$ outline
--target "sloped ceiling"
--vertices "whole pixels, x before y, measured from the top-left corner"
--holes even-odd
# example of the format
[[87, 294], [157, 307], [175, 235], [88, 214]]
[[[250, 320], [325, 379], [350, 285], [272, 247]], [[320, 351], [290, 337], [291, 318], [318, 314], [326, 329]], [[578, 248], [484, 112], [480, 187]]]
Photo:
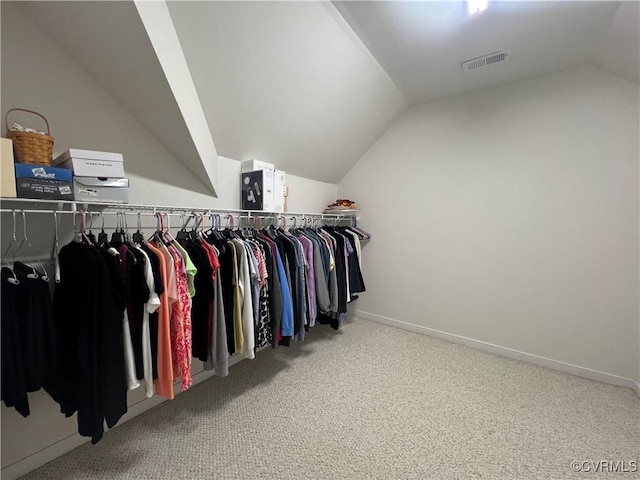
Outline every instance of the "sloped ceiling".
[[279, 168], [296, 175], [337, 183], [407, 105], [386, 73], [354, 35], [331, 4], [316, 2], [168, 2], [169, 8], [219, 153], [235, 159], [255, 158], [273, 163]]
[[[637, 2], [623, 2], [631, 5], [602, 1], [489, 1], [487, 10], [475, 15], [468, 15], [466, 2], [398, 2], [334, 2], [354, 30], [389, 74], [410, 105], [414, 105], [480, 88], [502, 84], [533, 76], [594, 62], [598, 52], [601, 65], [619, 75], [638, 81], [638, 25]], [[461, 62], [494, 52], [505, 49], [512, 55], [507, 62], [471, 72], [463, 72]], [[615, 15], [620, 6], [620, 15]]]
[[[219, 154], [239, 160], [253, 158], [271, 162], [289, 173], [336, 184], [386, 128], [406, 107], [406, 103], [388, 76], [331, 4], [316, 2], [167, 2], [176, 30]], [[21, 2], [23, 11], [95, 78], [178, 158], [200, 178], [208, 178], [138, 15], [132, 2], [56, 2]]]
[[[270, 162], [292, 174], [336, 184], [403, 110], [410, 105], [580, 65], [591, 64], [639, 84], [639, 47], [640, 14], [638, 2], [560, 1], [489, 1], [489, 9], [476, 16], [468, 16], [465, 1], [429, 2], [219, 2], [169, 1], [168, 7], [218, 153], [238, 160], [254, 158]], [[209, 188], [205, 170], [133, 2], [20, 2], [20, 8], [96, 79]], [[501, 49], [510, 51], [510, 61], [473, 72], [463, 73], [460, 62]]]
[[109, 92], [177, 158], [203, 183], [202, 193], [211, 193], [215, 190], [212, 181], [203, 164], [155, 53], [133, 2], [40, 1], [36, 2], [15, 2], [41, 29], [87, 71]]

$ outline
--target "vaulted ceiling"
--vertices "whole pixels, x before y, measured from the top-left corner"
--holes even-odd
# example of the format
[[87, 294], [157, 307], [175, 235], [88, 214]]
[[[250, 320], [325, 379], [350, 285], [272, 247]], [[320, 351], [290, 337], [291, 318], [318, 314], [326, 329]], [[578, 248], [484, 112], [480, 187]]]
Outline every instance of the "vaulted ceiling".
[[[639, 84], [640, 14], [638, 2], [490, 1], [487, 11], [469, 17], [464, 1], [430, 2], [220, 2], [168, 1], [168, 8], [218, 154], [238, 160], [253, 158], [269, 161], [291, 174], [337, 183], [406, 107], [431, 100], [580, 65], [592, 65]], [[20, 8], [124, 106], [179, 159], [198, 176], [205, 171], [185, 121], [132, 2], [20, 2]], [[498, 50], [509, 51], [509, 61], [472, 72], [463, 72], [460, 62]]]
[[219, 153], [237, 159], [255, 158], [273, 163], [287, 172], [320, 180], [337, 183], [407, 105], [386, 73], [353, 34], [331, 3], [306, 2], [184, 2], [168, 2], [173, 20]]
[[[576, 1], [489, 1], [487, 10], [469, 16], [466, 1], [443, 1], [412, 2], [398, 1], [365, 2], [357, 1], [335, 2], [336, 6], [396, 84], [411, 106], [440, 98], [585, 64], [595, 64], [638, 84], [640, 54], [638, 2]], [[461, 62], [502, 50], [511, 54], [508, 61], [488, 68], [467, 72], [461, 68]]]

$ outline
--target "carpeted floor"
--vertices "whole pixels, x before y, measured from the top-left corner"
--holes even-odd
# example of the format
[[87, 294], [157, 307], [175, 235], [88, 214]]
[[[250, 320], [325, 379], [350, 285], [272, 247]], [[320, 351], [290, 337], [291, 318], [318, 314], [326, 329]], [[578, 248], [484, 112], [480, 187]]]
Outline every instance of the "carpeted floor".
[[27, 475], [25, 479], [320, 479], [507, 479], [640, 478], [638, 473], [615, 474], [573, 473], [571, 461], [640, 461], [640, 400], [631, 390], [598, 383], [397, 329], [357, 319], [347, 323], [339, 333], [320, 325], [312, 330], [304, 343], [259, 353], [254, 361], [244, 361], [232, 368], [228, 379], [212, 378], [106, 434], [98, 445], [81, 447]]

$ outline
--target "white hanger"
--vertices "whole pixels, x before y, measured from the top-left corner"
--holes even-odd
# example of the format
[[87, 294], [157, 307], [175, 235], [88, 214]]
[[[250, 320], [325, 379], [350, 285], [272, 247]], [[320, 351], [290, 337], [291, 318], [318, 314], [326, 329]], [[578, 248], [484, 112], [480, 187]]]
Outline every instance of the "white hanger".
[[20, 282], [17, 278], [11, 264], [8, 260], [8, 255], [11, 247], [17, 243], [16, 230], [16, 223], [15, 212], [16, 211], [12, 210], [12, 219], [13, 223], [12, 236], [11, 240], [3, 256], [7, 261], [6, 267], [11, 271], [12, 277], [7, 278], [8, 282], [14, 285], [18, 285]]
[[60, 275], [59, 252], [59, 245], [58, 224], [58, 220], [57, 211], [53, 210], [54, 228], [54, 239], [51, 256], [52, 261], [54, 264], [54, 277], [56, 283], [60, 283]]

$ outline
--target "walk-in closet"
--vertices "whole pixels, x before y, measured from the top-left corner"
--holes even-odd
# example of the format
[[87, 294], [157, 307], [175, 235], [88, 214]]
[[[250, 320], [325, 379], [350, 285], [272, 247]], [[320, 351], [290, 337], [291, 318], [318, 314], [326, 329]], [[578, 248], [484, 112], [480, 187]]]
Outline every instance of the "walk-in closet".
[[638, 478], [640, 462], [640, 2], [446, 0], [438, 1], [54, 1], [0, 1], [0, 129], [1, 475], [3, 479], [471, 479]]

